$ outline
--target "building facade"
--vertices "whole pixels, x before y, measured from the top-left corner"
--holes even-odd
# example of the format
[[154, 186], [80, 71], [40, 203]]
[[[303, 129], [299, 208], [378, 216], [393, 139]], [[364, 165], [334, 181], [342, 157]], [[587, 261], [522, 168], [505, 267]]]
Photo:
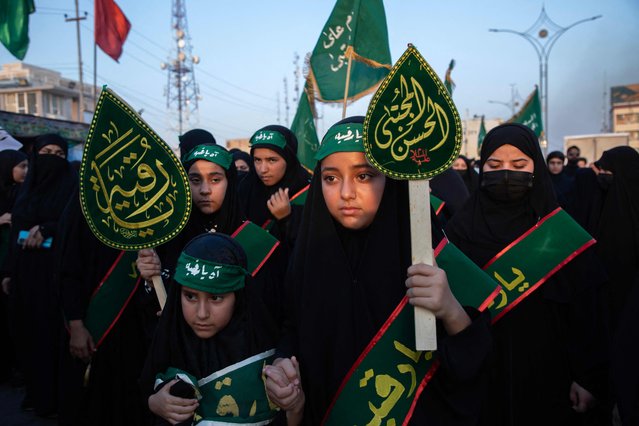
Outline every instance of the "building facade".
[[615, 133], [628, 133], [629, 137], [629, 145], [639, 150], [639, 84], [631, 84], [633, 85], [617, 86], [611, 88], [611, 117], [612, 131]]
[[[472, 159], [473, 158], [478, 159], [480, 155], [478, 148], [478, 138], [481, 121], [481, 116], [476, 116], [470, 119], [462, 119], [462, 132], [463, 136], [460, 154]], [[489, 119], [484, 118], [484, 125], [487, 132], [498, 125], [502, 124], [503, 120], [497, 118]]]
[[52, 119], [80, 122], [88, 122], [94, 110], [94, 89], [92, 85], [83, 85], [83, 115], [79, 115], [79, 106], [80, 88], [78, 82], [63, 77], [59, 72], [21, 62], [2, 64], [0, 72], [0, 110], [21, 114], [25, 114]]

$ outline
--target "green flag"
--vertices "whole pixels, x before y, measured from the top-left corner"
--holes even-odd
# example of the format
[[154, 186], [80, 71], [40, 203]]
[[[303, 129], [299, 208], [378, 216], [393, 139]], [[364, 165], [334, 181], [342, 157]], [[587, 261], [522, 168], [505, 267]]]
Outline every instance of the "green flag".
[[314, 121], [314, 117], [306, 88], [300, 97], [299, 105], [291, 126], [291, 130], [296, 136], [298, 140], [298, 157], [303, 166], [311, 171], [314, 169], [316, 161], [314, 157], [319, 147], [319, 142]]
[[29, 14], [36, 12], [33, 0], [4, 0], [0, 2], [0, 41], [17, 59], [21, 60], [25, 57], [29, 43], [28, 29], [29, 23]]
[[456, 86], [454, 82], [451, 77], [452, 71], [455, 65], [455, 61], [456, 60], [452, 59], [449, 64], [449, 66], [446, 72], [444, 84], [450, 95], [452, 97], [453, 92]]
[[482, 114], [481, 118], [480, 127], [478, 132], [477, 145], [477, 150], [478, 154], [480, 153], [482, 144], [484, 139], [486, 135], [486, 131], [484, 119], [484, 117]]
[[531, 93], [518, 113], [512, 117], [506, 122], [511, 122], [523, 124], [531, 128], [539, 139], [543, 139], [544, 129], [542, 118], [541, 104], [537, 87], [536, 85], [534, 91]]
[[391, 61], [385, 13], [382, 0], [338, 0], [326, 24], [312, 53], [309, 77], [313, 84], [317, 99], [324, 102], [340, 102], [344, 99], [349, 59], [352, 58], [347, 97], [351, 100], [357, 99], [373, 91], [376, 86], [389, 72]]

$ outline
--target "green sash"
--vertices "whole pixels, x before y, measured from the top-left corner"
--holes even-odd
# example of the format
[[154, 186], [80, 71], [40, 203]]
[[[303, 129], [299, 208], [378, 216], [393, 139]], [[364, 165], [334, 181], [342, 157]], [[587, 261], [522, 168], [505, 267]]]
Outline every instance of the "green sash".
[[[361, 354], [343, 381], [322, 423], [326, 425], [392, 425], [406, 423], [410, 418], [419, 397], [439, 365], [436, 352], [415, 351], [414, 310], [405, 296], [385, 323]], [[434, 251], [438, 266], [446, 271], [451, 290], [462, 305], [471, 306], [484, 310], [500, 290], [496, 283], [451, 243], [444, 239]]]
[[596, 242], [588, 233], [563, 210], [559, 207], [542, 219], [534, 226], [506, 247], [482, 268], [501, 285], [500, 297], [491, 303], [489, 307], [492, 315], [493, 322], [497, 321], [533, 292], [551, 276], [578, 255]]
[[202, 379], [198, 380], [188, 373], [171, 367], [165, 373], [156, 375], [156, 388], [161, 384], [176, 378], [184, 381], [193, 387], [200, 404], [194, 415], [194, 424], [199, 426], [220, 425], [263, 425], [271, 423], [277, 412], [277, 406], [270, 402], [266, 394], [264, 377], [262, 371], [265, 365], [272, 363], [276, 350], [272, 349], [239, 362], [216, 372]]
[[96, 346], [100, 345], [117, 321], [139, 285], [139, 277], [135, 264], [137, 257], [137, 251], [122, 251], [98, 286], [92, 294], [84, 321], [84, 325], [90, 333]]
[[[310, 184], [308, 184], [290, 198], [290, 204], [296, 206], [304, 206], [310, 186]], [[268, 231], [273, 227], [274, 222], [272, 219], [268, 219], [262, 226], [262, 228]]]
[[443, 211], [445, 204], [445, 202], [437, 197], [431, 194], [430, 195], [430, 202], [435, 212], [436, 216], [439, 216], [442, 211]]
[[290, 202], [293, 205], [302, 206], [305, 204], [308, 192], [309, 187], [310, 189], [310, 183], [303, 188], [291, 197]]
[[254, 277], [260, 269], [276, 249], [280, 242], [267, 231], [247, 220], [230, 236], [241, 245], [247, 256], [247, 270]]

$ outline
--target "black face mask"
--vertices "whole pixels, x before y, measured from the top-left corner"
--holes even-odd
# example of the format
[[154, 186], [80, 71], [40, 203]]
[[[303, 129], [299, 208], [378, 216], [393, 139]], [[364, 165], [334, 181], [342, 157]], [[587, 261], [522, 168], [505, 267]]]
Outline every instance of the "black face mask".
[[496, 201], [507, 201], [520, 200], [529, 192], [533, 185], [533, 181], [534, 177], [533, 173], [508, 170], [498, 170], [496, 171], [484, 172], [482, 178], [481, 187], [488, 195], [488, 196]]
[[608, 190], [612, 184], [614, 176], [613, 174], [605, 173], [599, 173], [597, 176], [597, 181], [599, 185], [599, 186], [604, 192]]
[[460, 169], [455, 171], [460, 175], [460, 177], [464, 178], [468, 174], [468, 170], [466, 169]]
[[578, 159], [576, 158], [572, 158], [568, 157], [567, 164], [574, 166], [576, 166], [578, 161]]

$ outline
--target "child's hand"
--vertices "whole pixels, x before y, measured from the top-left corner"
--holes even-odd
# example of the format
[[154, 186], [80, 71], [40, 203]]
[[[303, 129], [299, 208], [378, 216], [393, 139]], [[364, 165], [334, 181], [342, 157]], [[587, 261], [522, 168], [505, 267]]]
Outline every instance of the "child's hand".
[[136, 264], [142, 278], [147, 281], [151, 282], [153, 276], [159, 276], [161, 273], [161, 263], [159, 257], [153, 249], [145, 249], [138, 251], [138, 257], [136, 261]]
[[290, 215], [291, 211], [291, 207], [288, 192], [288, 188], [284, 189], [280, 188], [278, 191], [273, 194], [267, 202], [267, 206], [269, 210], [274, 217], [279, 220], [285, 218]]
[[410, 266], [407, 271], [408, 277], [406, 281], [407, 291], [407, 297], [412, 305], [424, 308], [432, 312], [436, 317], [442, 321], [449, 335], [455, 334], [463, 330], [472, 322], [450, 290], [447, 279], [446, 273], [435, 265], [431, 266], [421, 263]]
[[266, 388], [269, 399], [279, 406], [283, 410], [287, 411], [287, 416], [288, 424], [296, 424], [298, 421], [293, 421], [292, 417], [301, 420], [301, 416], [305, 401], [305, 396], [301, 384], [301, 379], [298, 362], [295, 357], [289, 358], [279, 358], [274, 361], [272, 365], [267, 365], [264, 369], [264, 373], [266, 377]]
[[183, 422], [193, 417], [195, 411], [199, 405], [197, 399], [187, 399], [174, 396], [170, 394], [169, 390], [178, 380], [174, 379], [148, 398], [148, 405], [150, 410], [155, 414], [163, 418], [168, 422], [173, 425]]

